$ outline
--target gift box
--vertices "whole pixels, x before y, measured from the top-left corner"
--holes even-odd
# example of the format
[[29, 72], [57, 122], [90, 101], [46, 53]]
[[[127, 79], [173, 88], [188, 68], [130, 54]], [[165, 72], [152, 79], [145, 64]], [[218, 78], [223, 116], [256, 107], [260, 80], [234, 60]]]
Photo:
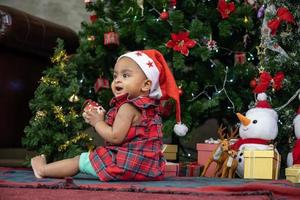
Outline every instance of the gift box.
[[300, 164], [296, 164], [292, 166], [285, 169], [285, 171], [286, 179], [294, 183], [300, 183]]
[[177, 145], [169, 144], [164, 144], [163, 147], [162, 151], [164, 156], [166, 160], [176, 160], [177, 158], [178, 147]]
[[169, 162], [166, 163], [165, 173], [165, 177], [176, 176], [180, 175], [179, 174], [179, 163]]
[[273, 179], [277, 180], [279, 172], [281, 159], [279, 154], [276, 151], [272, 150], [246, 150], [248, 149], [244, 150], [244, 178], [253, 179]]
[[[198, 159], [197, 161], [198, 165], [202, 166], [206, 166], [205, 165], [210, 157], [212, 156], [213, 151], [217, 148], [218, 144], [199, 143], [198, 143], [196, 149], [197, 147], [198, 155]], [[205, 175], [207, 177], [214, 177], [214, 172], [216, 167], [216, 163], [214, 162], [212, 162], [207, 171]]]
[[200, 165], [196, 162], [188, 162], [186, 163], [179, 163], [179, 176], [199, 176], [201, 171], [203, 170], [203, 165]]

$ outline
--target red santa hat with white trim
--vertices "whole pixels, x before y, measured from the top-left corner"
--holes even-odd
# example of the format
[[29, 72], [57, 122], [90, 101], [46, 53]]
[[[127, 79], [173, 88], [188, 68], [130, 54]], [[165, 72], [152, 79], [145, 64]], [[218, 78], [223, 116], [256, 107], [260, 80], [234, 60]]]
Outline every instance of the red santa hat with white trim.
[[126, 53], [120, 56], [118, 59], [125, 57], [131, 58], [133, 60], [138, 64], [145, 74], [148, 79], [152, 81], [152, 84], [149, 96], [155, 99], [164, 99], [173, 98], [176, 103], [176, 119], [177, 123], [174, 127], [174, 132], [179, 136], [185, 136], [188, 130], [187, 126], [181, 123], [181, 118], [180, 99], [179, 90], [176, 84], [176, 82], [170, 69], [162, 54], [158, 51], [153, 49], [148, 50], [140, 50]]
[[[298, 135], [297, 134], [297, 138], [299, 138], [300, 140], [300, 107], [299, 105], [297, 113], [293, 121], [294, 126], [297, 126], [297, 129], [299, 126], [299, 130], [298, 130], [296, 131]], [[298, 132], [299, 131], [299, 134]]]
[[267, 97], [266, 93], [259, 93], [257, 96], [257, 101], [255, 107], [247, 111], [246, 115], [252, 112], [263, 112], [268, 113], [270, 117], [271, 117], [277, 121], [278, 117], [278, 116], [277, 112], [273, 109], [272, 108], [268, 101], [267, 102]]

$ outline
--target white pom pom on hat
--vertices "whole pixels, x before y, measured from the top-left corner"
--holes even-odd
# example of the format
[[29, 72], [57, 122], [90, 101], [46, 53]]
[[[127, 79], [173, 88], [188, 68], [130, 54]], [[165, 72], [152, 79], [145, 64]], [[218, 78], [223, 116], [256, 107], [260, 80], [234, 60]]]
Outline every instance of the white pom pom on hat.
[[278, 115], [276, 111], [273, 109], [272, 108], [268, 101], [267, 102], [267, 97], [266, 93], [259, 93], [257, 96], [257, 101], [255, 106], [256, 107], [249, 110], [248, 110], [246, 114], [248, 114], [254, 112], [260, 112], [269, 113], [269, 116], [273, 117], [276, 121], [278, 119]]
[[171, 71], [166, 62], [162, 54], [158, 51], [154, 49], [147, 50], [140, 50], [127, 53], [121, 55], [118, 59], [124, 57], [128, 57], [135, 61], [140, 67], [143, 71], [148, 79], [152, 81], [152, 85], [149, 96], [152, 98], [165, 100], [163, 99], [173, 98], [176, 103], [176, 119], [177, 123], [174, 127], [174, 132], [179, 136], [185, 136], [188, 131], [187, 126], [181, 123], [181, 118], [180, 99], [179, 90], [176, 84], [176, 82]]
[[271, 108], [271, 107], [267, 100], [267, 95], [264, 93], [259, 93], [257, 96], [257, 100], [258, 100], [256, 104], [256, 108]]

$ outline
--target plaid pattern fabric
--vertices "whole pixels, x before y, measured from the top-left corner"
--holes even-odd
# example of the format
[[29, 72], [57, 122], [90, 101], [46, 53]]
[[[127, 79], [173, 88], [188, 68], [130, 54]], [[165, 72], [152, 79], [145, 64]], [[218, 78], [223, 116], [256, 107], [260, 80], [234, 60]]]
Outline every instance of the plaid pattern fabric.
[[141, 123], [130, 128], [128, 133], [122, 144], [118, 145], [115, 145], [107, 143], [104, 147], [99, 147], [94, 151], [90, 153], [90, 161], [101, 181], [124, 180], [159, 180], [163, 178], [165, 167], [165, 160], [161, 151], [162, 145], [162, 123], [159, 114], [158, 102], [155, 100], [148, 97], [140, 97], [130, 100], [127, 99], [127, 95], [119, 97], [113, 98], [110, 105], [115, 106], [106, 114], [106, 121], [109, 125], [113, 124], [117, 112], [120, 106], [125, 103], [130, 103], [140, 109], [142, 114]]

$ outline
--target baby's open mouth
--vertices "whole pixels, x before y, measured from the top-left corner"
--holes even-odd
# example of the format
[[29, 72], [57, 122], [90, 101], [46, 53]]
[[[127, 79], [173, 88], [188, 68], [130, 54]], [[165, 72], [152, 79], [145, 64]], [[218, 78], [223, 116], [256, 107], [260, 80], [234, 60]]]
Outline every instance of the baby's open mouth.
[[121, 87], [116, 87], [116, 91], [120, 91], [124, 88]]

